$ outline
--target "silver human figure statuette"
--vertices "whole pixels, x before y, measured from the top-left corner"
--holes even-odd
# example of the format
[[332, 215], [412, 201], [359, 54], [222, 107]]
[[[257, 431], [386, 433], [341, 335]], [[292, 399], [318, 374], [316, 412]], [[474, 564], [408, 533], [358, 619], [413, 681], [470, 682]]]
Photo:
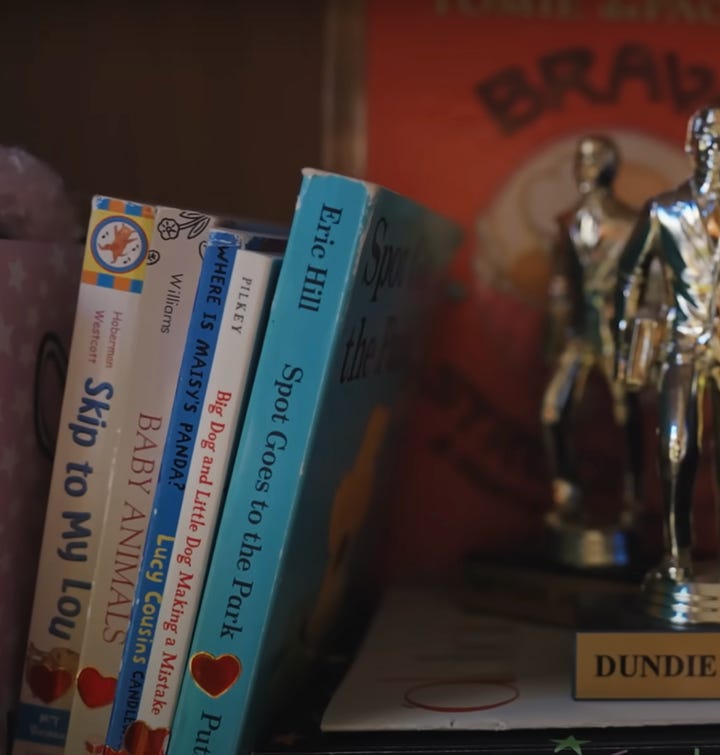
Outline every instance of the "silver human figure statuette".
[[[671, 624], [680, 626], [708, 622], [720, 622], [720, 581], [715, 567], [700, 567], [692, 562], [692, 527], [693, 489], [700, 456], [704, 388], [708, 388], [712, 397], [716, 476], [720, 467], [720, 318], [718, 312], [720, 259], [720, 108], [703, 108], [689, 119], [685, 148], [693, 169], [689, 179], [674, 189], [647, 201], [620, 261], [617, 295], [617, 375], [620, 380], [633, 383], [636, 374], [655, 374], [658, 393], [658, 461], [662, 490], [664, 541], [662, 562], [645, 576], [642, 595], [646, 612]], [[660, 268], [663, 282], [663, 307], [652, 338], [642, 336], [648, 325], [638, 315], [647, 291], [648, 272], [652, 263]]]
[[[552, 506], [545, 518], [549, 557], [574, 567], [612, 567], [628, 565], [629, 540], [639, 504], [642, 475], [642, 433], [637, 397], [614, 379], [615, 359], [614, 317], [618, 260], [638, 214], [614, 195], [613, 186], [619, 163], [618, 151], [613, 141], [603, 136], [588, 135], [579, 141], [575, 152], [574, 172], [580, 198], [575, 206], [558, 218], [559, 225], [554, 270], [551, 278], [549, 304], [555, 340], [563, 344], [544, 394], [541, 413], [546, 451], [552, 476]], [[583, 504], [580, 484], [574, 462], [571, 432], [572, 408], [579, 401], [588, 376], [593, 369], [603, 376], [611, 394], [615, 422], [622, 428], [626, 441], [623, 513], [617, 522], [600, 522]]]

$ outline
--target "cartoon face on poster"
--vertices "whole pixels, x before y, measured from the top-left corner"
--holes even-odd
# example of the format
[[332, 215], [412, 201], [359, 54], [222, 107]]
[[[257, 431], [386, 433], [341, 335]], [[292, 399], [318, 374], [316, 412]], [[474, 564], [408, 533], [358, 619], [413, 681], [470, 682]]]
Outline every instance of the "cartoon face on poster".
[[[550, 261], [558, 217], [579, 199], [571, 162], [580, 137], [593, 132], [611, 137], [620, 150], [620, 168], [614, 188], [621, 200], [638, 209], [648, 197], [682, 182], [691, 170], [682, 149], [688, 117], [696, 108], [717, 102], [720, 92], [720, 70], [716, 50], [720, 11], [702, 0], [679, 4], [617, 0], [529, 0], [520, 3], [497, 0], [370, 0], [365, 13], [364, 106], [365, 177], [413, 197], [463, 224], [466, 239], [453, 264], [453, 285], [437, 327], [419, 401], [403, 452], [403, 464], [391, 514], [395, 542], [388, 559], [399, 566], [432, 571], [454, 564], [460, 555], [475, 547], [506, 552], [531, 546], [551, 498], [538, 412], [550, 368], [545, 355]], [[601, 501], [617, 495], [619, 462], [613, 429], [605, 429], [607, 409], [601, 397], [584, 409], [579, 420], [590, 428], [585, 483]]]

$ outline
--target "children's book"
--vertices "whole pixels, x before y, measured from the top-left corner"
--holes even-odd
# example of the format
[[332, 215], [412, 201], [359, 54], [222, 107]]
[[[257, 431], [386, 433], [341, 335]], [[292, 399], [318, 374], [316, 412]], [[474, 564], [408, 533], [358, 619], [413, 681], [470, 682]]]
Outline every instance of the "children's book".
[[246, 750], [272, 706], [271, 695], [289, 688], [289, 680], [322, 642], [343, 589], [346, 563], [372, 499], [392, 407], [418, 352], [426, 313], [441, 272], [460, 238], [456, 226], [399, 195], [370, 183], [311, 170], [305, 170], [257, 371], [223, 509], [169, 741], [170, 755], [201, 752], [230, 754]]
[[127, 421], [123, 426], [112, 483], [106, 492], [107, 502], [100, 547], [104, 557], [98, 560], [88, 605], [88, 618], [78, 664], [77, 681], [78, 694], [74, 696], [65, 746], [68, 752], [93, 752], [102, 747], [109, 719], [145, 536], [180, 363], [209, 231], [216, 224], [217, 218], [196, 211], [157, 207], [138, 318], [142, 325], [133, 353], [127, 408]]
[[[237, 430], [241, 426], [280, 263], [280, 257], [245, 250], [236, 257], [196, 440], [169, 565], [163, 601], [160, 608], [135, 725], [151, 731], [169, 731], [178, 697], [211, 547], [225, 487], [227, 473], [236, 445]], [[231, 243], [231, 235], [212, 234], [211, 243]]]
[[5, 716], [15, 707], [19, 693], [28, 627], [60, 413], [83, 254], [82, 244], [10, 240], [0, 240], [0, 268], [6, 273], [0, 283], [0, 474], [0, 487], [5, 493], [2, 506], [3, 550], [0, 559], [0, 615], [4, 621], [0, 638], [0, 655], [3, 659], [3, 673], [0, 679], [0, 752], [7, 739]]
[[93, 198], [79, 290], [46, 514], [15, 734], [14, 755], [62, 754], [71, 705], [76, 689], [75, 681], [104, 516], [106, 493], [113, 474], [121, 428], [127, 417], [128, 385], [154, 211], [153, 207], [105, 197]]
[[[139, 728], [145, 730], [149, 721], [167, 727], [177, 692], [173, 693], [175, 664], [189, 644], [193, 615], [192, 605], [202, 586], [203, 567], [224, 485], [223, 458], [234, 446], [235, 429], [244, 402], [242, 393], [254, 374], [256, 346], [264, 330], [267, 297], [272, 295], [279, 255], [251, 248], [282, 249], [285, 239], [214, 230], [210, 236], [189, 327], [163, 458], [148, 524], [147, 538], [113, 705], [102, 741], [117, 751], [121, 746], [126, 732], [132, 743], [125, 747], [136, 754], [147, 751], [138, 737]], [[143, 720], [134, 723], [139, 712]]]

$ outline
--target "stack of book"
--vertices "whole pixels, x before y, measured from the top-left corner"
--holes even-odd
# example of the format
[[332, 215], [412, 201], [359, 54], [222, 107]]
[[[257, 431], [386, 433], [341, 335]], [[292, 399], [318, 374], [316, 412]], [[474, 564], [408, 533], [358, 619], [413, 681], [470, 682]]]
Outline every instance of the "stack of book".
[[13, 755], [104, 753], [232, 753], [244, 751], [278, 699], [301, 674], [332, 628], [358, 551], [360, 533], [387, 465], [394, 408], [403, 385], [417, 366], [427, 322], [446, 266], [461, 236], [456, 226], [408, 199], [371, 183], [306, 169], [289, 232], [195, 212], [95, 197], [90, 217], [15, 731]]

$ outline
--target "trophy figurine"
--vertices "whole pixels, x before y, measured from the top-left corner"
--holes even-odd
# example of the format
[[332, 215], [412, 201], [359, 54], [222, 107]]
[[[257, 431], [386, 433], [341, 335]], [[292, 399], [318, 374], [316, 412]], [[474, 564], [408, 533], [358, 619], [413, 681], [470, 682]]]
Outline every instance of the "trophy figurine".
[[[580, 139], [575, 152], [574, 171], [580, 199], [574, 207], [558, 218], [559, 230], [549, 294], [549, 307], [555, 342], [561, 338], [562, 346], [543, 397], [541, 413], [545, 446], [552, 477], [552, 506], [545, 517], [548, 553], [550, 558], [565, 565], [582, 569], [626, 567], [631, 559], [633, 528], [639, 506], [642, 475], [642, 429], [639, 411], [639, 397], [615, 379], [615, 341], [613, 328], [618, 261], [638, 214], [614, 195], [613, 186], [619, 163], [618, 151], [613, 141], [603, 136], [590, 135]], [[621, 512], [609, 519], [592, 513], [584, 503], [573, 456], [570, 429], [573, 407], [581, 398], [588, 375], [593, 369], [600, 372], [611, 393], [614, 419], [625, 437], [625, 474]]]
[[[709, 568], [694, 564], [691, 556], [693, 491], [700, 454], [704, 387], [711, 391], [714, 420], [713, 425], [716, 474], [720, 471], [720, 319], [717, 299], [720, 265], [720, 108], [706, 108], [695, 113], [689, 120], [685, 148], [692, 165], [692, 177], [673, 190], [648, 200], [630, 237], [620, 261], [616, 299], [617, 377], [626, 384], [639, 383], [655, 373], [658, 393], [658, 456], [663, 508], [663, 556], [659, 565], [647, 574], [643, 584], [642, 600], [646, 613], [678, 627], [720, 621], [720, 580], [715, 566]], [[639, 315], [646, 293], [650, 264], [658, 266], [662, 272], [664, 298], [662, 315], [652, 324]]]

